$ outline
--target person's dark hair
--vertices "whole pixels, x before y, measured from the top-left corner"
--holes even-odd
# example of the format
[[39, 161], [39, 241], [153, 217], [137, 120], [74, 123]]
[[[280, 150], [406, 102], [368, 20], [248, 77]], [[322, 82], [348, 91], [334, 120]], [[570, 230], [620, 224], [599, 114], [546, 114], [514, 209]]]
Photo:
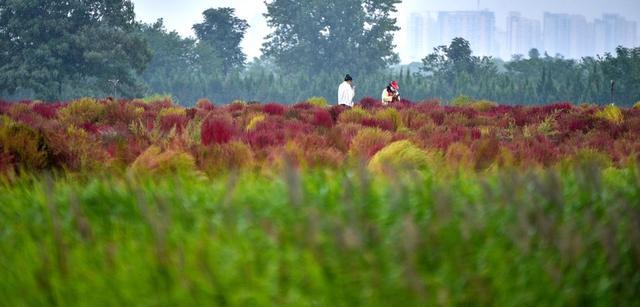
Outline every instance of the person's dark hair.
[[351, 81], [353, 80], [351, 76], [348, 74], [347, 74], [344, 79], [346, 81]]

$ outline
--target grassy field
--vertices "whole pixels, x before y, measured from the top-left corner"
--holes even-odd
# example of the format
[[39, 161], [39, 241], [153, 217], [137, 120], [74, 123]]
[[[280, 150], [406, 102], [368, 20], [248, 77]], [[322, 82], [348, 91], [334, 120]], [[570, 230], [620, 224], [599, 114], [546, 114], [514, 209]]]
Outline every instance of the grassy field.
[[328, 105], [320, 98], [294, 105], [234, 103], [220, 107], [202, 99], [193, 109], [174, 105], [168, 98], [125, 101], [82, 99], [68, 103], [0, 102], [0, 306], [330, 306], [439, 306], [446, 305], [549, 306], [639, 306], [640, 280], [640, 158], [640, 109], [565, 103], [530, 107], [499, 106], [489, 101], [467, 101], [456, 106], [442, 105], [437, 101], [407, 102], [385, 107], [372, 98], [363, 99], [354, 109]]
[[213, 180], [190, 175], [143, 179], [118, 176], [86, 179], [55, 177], [24, 178], [0, 188], [0, 295], [3, 305], [115, 306], [228, 305], [360, 306], [489, 305], [513, 306], [534, 305], [604, 305], [635, 306], [640, 282], [640, 168], [604, 168], [589, 162], [573, 167], [528, 172], [503, 170], [480, 175], [454, 171], [445, 175], [425, 171], [395, 176], [373, 176], [360, 167], [350, 171], [300, 171], [288, 168], [278, 177], [243, 173]]

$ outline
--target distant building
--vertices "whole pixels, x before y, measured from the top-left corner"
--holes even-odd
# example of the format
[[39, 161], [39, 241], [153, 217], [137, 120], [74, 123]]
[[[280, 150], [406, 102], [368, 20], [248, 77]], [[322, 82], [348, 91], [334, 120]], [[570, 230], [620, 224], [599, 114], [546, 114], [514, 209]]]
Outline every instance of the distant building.
[[510, 12], [507, 18], [506, 43], [505, 49], [507, 57], [518, 54], [523, 55], [527, 55], [532, 48], [542, 48], [542, 29], [540, 21], [531, 19], [525, 18], [518, 12]]
[[640, 42], [638, 37], [637, 24], [617, 14], [606, 14], [591, 22], [581, 15], [545, 13], [542, 21], [523, 17], [520, 12], [510, 12], [507, 17], [505, 30], [496, 29], [495, 13], [484, 10], [482, 11], [456, 11], [413, 13], [408, 19], [405, 56], [408, 61], [419, 61], [433, 51], [434, 47], [450, 44], [453, 38], [462, 37], [469, 41], [474, 55], [500, 57], [506, 60], [517, 54], [527, 56], [531, 48], [537, 48], [541, 53], [545, 52], [552, 56], [559, 54], [567, 58], [577, 59], [588, 56], [602, 55], [606, 52], [614, 52], [617, 46], [637, 47]]
[[470, 43], [473, 50], [476, 55], [485, 56], [495, 55], [496, 47], [496, 42], [495, 13], [488, 11], [456, 11], [452, 12], [439, 12], [438, 17], [438, 26], [440, 33], [440, 40], [447, 45], [453, 38], [460, 37], [467, 39]]
[[604, 14], [601, 19], [596, 19], [593, 24], [594, 48], [594, 52], [597, 54], [603, 54], [607, 52], [614, 52], [617, 47], [621, 45], [627, 47], [636, 47], [638, 43], [637, 38], [637, 26], [636, 22], [629, 21], [619, 15], [613, 14]]
[[417, 13], [413, 13], [410, 15], [407, 35], [408, 57], [409, 62], [419, 61], [426, 56], [426, 32], [427, 28], [425, 25], [425, 19], [421, 14]]
[[544, 51], [552, 56], [559, 54], [568, 57], [570, 54], [571, 16], [568, 14], [555, 14], [546, 12], [544, 15]]

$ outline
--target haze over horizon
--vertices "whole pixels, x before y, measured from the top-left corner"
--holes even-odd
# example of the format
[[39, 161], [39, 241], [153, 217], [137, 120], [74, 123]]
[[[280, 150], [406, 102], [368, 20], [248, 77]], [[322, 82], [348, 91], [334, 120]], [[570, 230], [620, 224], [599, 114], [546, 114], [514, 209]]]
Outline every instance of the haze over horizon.
[[[640, 23], [640, 0], [611, 0], [606, 3], [599, 0], [566, 0], [562, 1], [554, 0], [524, 1], [490, 0], [432, 1], [416, 0], [407, 0], [398, 5], [398, 24], [402, 29], [396, 33], [397, 50], [400, 54], [403, 63], [407, 63], [408, 55], [403, 50], [407, 45], [407, 25], [410, 14], [416, 12], [431, 12], [444, 11], [475, 10], [479, 8], [495, 12], [496, 16], [496, 27], [501, 30], [506, 30], [506, 17], [510, 11], [521, 12], [523, 16], [536, 19], [542, 21], [544, 12], [576, 14], [583, 15], [589, 20], [611, 13], [620, 15], [630, 20]], [[208, 8], [221, 7], [231, 7], [236, 9], [237, 16], [247, 20], [251, 27], [242, 43], [242, 47], [249, 59], [260, 56], [260, 49], [265, 36], [270, 32], [263, 14], [267, 11], [263, 0], [246, 0], [242, 1], [228, 0], [184, 0], [179, 2], [146, 0], [133, 0], [138, 20], [151, 24], [159, 18], [163, 18], [167, 29], [176, 31], [184, 37], [193, 36], [192, 25], [202, 21], [202, 12]]]

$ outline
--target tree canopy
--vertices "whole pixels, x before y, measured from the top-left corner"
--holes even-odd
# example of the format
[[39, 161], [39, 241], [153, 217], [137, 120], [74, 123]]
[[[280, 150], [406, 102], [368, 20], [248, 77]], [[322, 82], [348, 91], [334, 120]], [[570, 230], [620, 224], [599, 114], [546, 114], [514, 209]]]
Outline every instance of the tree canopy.
[[32, 90], [38, 97], [51, 99], [62, 98], [64, 87], [78, 87], [81, 83], [84, 87], [105, 90], [111, 86], [107, 80], [118, 79], [122, 91], [135, 92], [138, 86], [135, 75], [143, 70], [149, 60], [149, 51], [144, 40], [134, 32], [137, 26], [131, 1], [120, 0], [102, 1], [82, 1], [6, 0], [0, 7], [0, 45], [2, 52], [0, 63], [0, 87], [9, 93], [21, 88]]
[[363, 72], [371, 72], [399, 62], [398, 54], [394, 52], [393, 33], [399, 29], [392, 15], [397, 11], [396, 5], [402, 1], [395, 0], [273, 0], [265, 2], [267, 6], [267, 22], [274, 32], [267, 37], [262, 49], [264, 56], [273, 58], [278, 66], [286, 73], [293, 73], [297, 72], [312, 73], [332, 71]]
[[203, 12], [204, 22], [193, 25], [193, 28], [200, 43], [209, 45], [213, 49], [214, 49], [223, 60], [222, 64], [223, 72], [226, 73], [235, 68], [242, 68], [246, 60], [246, 56], [241, 49], [240, 44], [249, 26], [246, 21], [235, 16], [235, 11], [233, 8], [223, 7], [224, 8], [208, 9]]

